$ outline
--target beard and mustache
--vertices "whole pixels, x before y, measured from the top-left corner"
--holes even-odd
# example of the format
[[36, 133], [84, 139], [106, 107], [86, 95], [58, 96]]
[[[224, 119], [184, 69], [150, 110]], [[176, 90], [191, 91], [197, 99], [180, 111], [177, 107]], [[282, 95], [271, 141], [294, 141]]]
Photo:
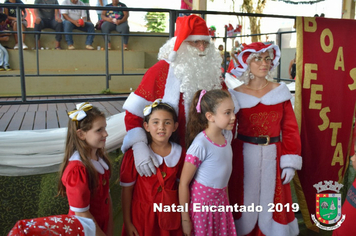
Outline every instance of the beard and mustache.
[[[183, 42], [177, 52], [177, 56], [174, 62], [171, 62], [175, 76], [181, 81], [180, 90], [183, 95], [186, 115], [187, 113], [195, 93], [199, 90], [203, 89], [208, 90], [221, 88], [221, 83], [222, 79], [221, 74], [221, 67], [222, 59], [219, 53], [213, 44], [210, 44], [203, 52], [185, 42]], [[160, 60], [165, 59], [167, 60], [169, 54], [173, 49], [175, 38], [171, 38], [161, 49], [158, 58]]]

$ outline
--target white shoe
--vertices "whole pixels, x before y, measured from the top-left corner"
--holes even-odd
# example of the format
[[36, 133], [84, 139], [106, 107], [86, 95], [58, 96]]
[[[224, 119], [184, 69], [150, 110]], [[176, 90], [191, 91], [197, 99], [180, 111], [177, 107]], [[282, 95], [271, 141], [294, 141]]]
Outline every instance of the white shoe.
[[14, 49], [17, 50], [18, 50], [19, 46], [18, 48], [18, 44], [15, 44]]
[[23, 43], [23, 50], [27, 50], [28, 48], [28, 46], [27, 45]]

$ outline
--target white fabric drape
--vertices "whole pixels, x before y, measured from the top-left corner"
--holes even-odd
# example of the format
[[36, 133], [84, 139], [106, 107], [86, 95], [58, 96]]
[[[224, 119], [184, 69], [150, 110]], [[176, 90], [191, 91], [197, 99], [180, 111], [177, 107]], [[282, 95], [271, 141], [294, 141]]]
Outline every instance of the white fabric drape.
[[[20, 131], [16, 131], [0, 132], [0, 175], [7, 176], [18, 176], [38, 174], [49, 173], [58, 171], [60, 165], [63, 161], [67, 128], [59, 128], [55, 129], [36, 130]], [[123, 112], [107, 118], [107, 129], [108, 135], [106, 142], [106, 148], [108, 152], [118, 149], [121, 145], [126, 132], [124, 121], [125, 112]]]

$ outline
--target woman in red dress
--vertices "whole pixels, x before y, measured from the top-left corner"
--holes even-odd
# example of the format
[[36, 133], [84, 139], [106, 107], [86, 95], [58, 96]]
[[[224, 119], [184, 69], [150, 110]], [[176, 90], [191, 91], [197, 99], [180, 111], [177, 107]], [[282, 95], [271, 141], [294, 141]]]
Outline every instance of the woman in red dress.
[[229, 184], [230, 204], [249, 207], [246, 212], [233, 212], [238, 235], [295, 236], [299, 234], [298, 223], [293, 211], [298, 209], [292, 202], [291, 192], [289, 183], [294, 176], [295, 170], [300, 170], [302, 165], [302, 159], [300, 155], [301, 145], [298, 127], [292, 105], [290, 100], [292, 96], [285, 84], [272, 82], [271, 70], [277, 68], [280, 55], [280, 51], [277, 45], [267, 45], [258, 42], [245, 46], [238, 57], [239, 66], [231, 71], [244, 84], [230, 91], [240, 105], [240, 109], [236, 116], [238, 125], [232, 142], [233, 154], [233, 169]]

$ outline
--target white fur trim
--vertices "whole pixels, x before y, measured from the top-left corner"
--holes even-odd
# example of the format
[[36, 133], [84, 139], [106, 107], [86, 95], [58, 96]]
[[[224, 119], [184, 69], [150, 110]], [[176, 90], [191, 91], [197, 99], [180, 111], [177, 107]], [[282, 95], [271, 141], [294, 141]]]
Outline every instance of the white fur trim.
[[230, 94], [234, 104], [235, 108], [234, 107], [234, 111], [235, 115], [240, 109], [240, 106], [237, 99], [233, 94], [234, 90], [232, 89], [228, 89], [228, 91]]
[[95, 236], [96, 234], [96, 228], [95, 224], [93, 220], [89, 218], [77, 216], [78, 215], [74, 215], [74, 217], [76, 217], [82, 225], [84, 230], [84, 235], [87, 236]]
[[169, 69], [166, 81], [164, 95], [162, 99], [162, 102], [170, 104], [175, 110], [178, 115], [178, 111], [179, 113], [178, 105], [180, 97], [180, 87], [181, 83], [176, 77], [174, 74], [174, 70], [172, 66], [170, 66]]
[[244, 93], [233, 90], [232, 89], [230, 93], [234, 96], [235, 96], [240, 106], [240, 108], [250, 108], [255, 106], [259, 103], [261, 103], [265, 105], [273, 105], [281, 103], [291, 99], [293, 97], [292, 96], [288, 88], [285, 83], [281, 82], [279, 86], [270, 91], [262, 97], [260, 98]]
[[148, 143], [146, 133], [144, 129], [140, 127], [136, 127], [128, 131], [125, 137], [124, 138], [123, 143], [121, 147], [122, 152], [124, 153], [136, 143], [141, 142]]
[[260, 50], [261, 51], [255, 51], [257, 50], [250, 48], [252, 49], [247, 49], [242, 51], [238, 56], [239, 65], [240, 64], [241, 64], [245, 70], [243, 72], [248, 68], [248, 64], [245, 63], [242, 58], [244, 54], [249, 52], [252, 53], [256, 53], [260, 54], [265, 52], [270, 49], [274, 49], [276, 53], [276, 55], [274, 55], [273, 63], [273, 67], [269, 70], [271, 70], [275, 68], [279, 65], [280, 54], [280, 50], [278, 46], [274, 44], [272, 44], [267, 47]]
[[235, 67], [235, 68], [231, 70], [231, 73], [237, 77], [238, 78], [242, 76], [242, 74], [247, 70], [244, 68]]
[[126, 100], [123, 106], [123, 110], [124, 109], [137, 116], [143, 118], [143, 110], [146, 105], [150, 105], [152, 102], [145, 99], [138, 95], [133, 92], [131, 92], [129, 96]]
[[171, 51], [168, 57], [168, 59], [170, 62], [174, 62], [177, 56], [177, 52], [176, 51], [172, 51], [172, 53]]
[[260, 228], [263, 233], [267, 235], [271, 235], [272, 231], [271, 232], [271, 227], [273, 220], [273, 213], [268, 211], [269, 207], [268, 203], [269, 204], [274, 202], [275, 189], [276, 173], [276, 168], [277, 162], [276, 164], [277, 153], [275, 144], [264, 147], [262, 145], [262, 156], [261, 154], [262, 162], [261, 169], [262, 175], [261, 173], [260, 196], [260, 204], [263, 208], [263, 212], [259, 213], [259, 218], [258, 220]]
[[233, 89], [237, 87], [238, 87], [244, 83], [242, 82], [236, 78], [231, 74], [229, 73], [225, 73], [225, 80], [224, 80], [226, 85], [229, 89]]
[[183, 41], [191, 41], [202, 40], [209, 41], [210, 43], [211, 37], [208, 35], [190, 35]]
[[298, 155], [288, 154], [290, 155], [282, 155], [281, 157], [280, 164], [280, 168], [283, 169], [289, 167], [290, 167], [296, 170], [301, 170], [302, 164], [302, 157]]
[[[299, 235], [299, 231], [298, 222], [296, 218], [293, 221], [286, 225], [278, 223], [273, 220], [272, 220], [271, 224], [270, 231], [266, 236], [295, 236]], [[261, 228], [262, 224], [261, 222], [261, 227], [259, 223], [259, 227]]]
[[279, 86], [272, 90], [268, 93], [264, 95], [261, 99], [261, 103], [267, 105], [274, 105], [291, 99], [292, 97], [290, 91], [284, 82], [281, 82]]
[[[252, 231], [257, 221], [262, 221], [269, 225], [271, 224], [272, 216], [272, 212], [267, 212], [268, 208], [268, 203], [274, 202], [276, 171], [276, 146], [273, 144], [266, 146], [262, 146], [245, 143], [243, 144], [244, 166], [244, 205], [247, 206], [254, 204], [255, 206], [260, 204], [263, 208], [263, 212], [260, 213], [256, 212], [248, 212], [242, 213], [242, 217], [238, 220], [235, 221], [237, 231], [237, 235], [246, 235]], [[265, 225], [268, 229], [264, 229], [263, 233], [266, 234], [266, 230], [269, 231], [269, 227]]]

